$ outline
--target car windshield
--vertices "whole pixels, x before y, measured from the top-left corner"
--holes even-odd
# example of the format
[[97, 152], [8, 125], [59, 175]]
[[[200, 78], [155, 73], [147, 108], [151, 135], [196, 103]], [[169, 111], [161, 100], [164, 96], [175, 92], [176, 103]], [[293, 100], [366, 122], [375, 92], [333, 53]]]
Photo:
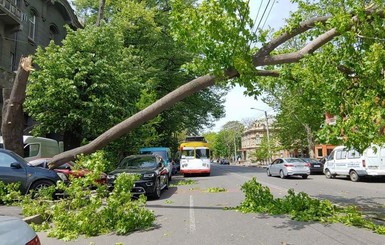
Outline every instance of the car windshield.
[[158, 155], [162, 157], [163, 159], [167, 159], [167, 152], [165, 151], [142, 151], [141, 154], [149, 154]]
[[120, 163], [118, 167], [118, 169], [131, 169], [148, 168], [150, 169], [155, 168], [157, 167], [156, 158], [152, 156], [138, 156], [136, 157], [127, 157], [123, 159]]

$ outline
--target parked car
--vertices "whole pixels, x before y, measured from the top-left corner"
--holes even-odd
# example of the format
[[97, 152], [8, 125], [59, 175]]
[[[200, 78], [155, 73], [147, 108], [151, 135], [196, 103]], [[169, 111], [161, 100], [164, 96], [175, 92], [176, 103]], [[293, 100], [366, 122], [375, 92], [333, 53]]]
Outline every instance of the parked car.
[[131, 191], [133, 195], [139, 195], [144, 194], [155, 199], [159, 199], [161, 195], [161, 191], [164, 189], [168, 189], [169, 181], [168, 174], [168, 170], [165, 166], [164, 161], [160, 156], [151, 154], [145, 154], [141, 155], [133, 155], [126, 157], [121, 161], [116, 169], [108, 174], [107, 179], [109, 187], [113, 189], [114, 182], [117, 176], [122, 173], [136, 174], [140, 174], [141, 176], [140, 180], [136, 181]]
[[220, 161], [220, 164], [225, 165], [230, 165], [230, 164], [229, 160], [228, 160], [224, 158], [223, 157]]
[[296, 176], [294, 175], [300, 176], [304, 179], [308, 178], [310, 174], [310, 164], [305, 162], [302, 160], [298, 158], [278, 158], [273, 161], [267, 168], [267, 175], [270, 176], [280, 176], [281, 178], [285, 178], [289, 176]]
[[55, 183], [60, 180], [65, 181], [69, 181], [65, 174], [42, 168], [37, 168], [29, 165], [27, 161], [15, 153], [11, 151], [3, 149], [0, 149], [0, 181], [2, 181], [6, 184], [13, 183], [20, 183], [20, 190], [22, 194], [25, 194], [31, 190], [35, 190], [57, 184]]
[[19, 245], [23, 244], [28, 245], [41, 245], [40, 240], [38, 236], [32, 228], [25, 222], [19, 218], [8, 216], [0, 216], [0, 244]]
[[[87, 169], [75, 169], [75, 163], [71, 162], [67, 162], [59, 166], [54, 169], [53, 170], [59, 173], [64, 173], [69, 180], [71, 176], [76, 178], [80, 177], [84, 177], [90, 171]], [[41, 158], [29, 161], [29, 165], [36, 167], [48, 168], [48, 165], [51, 159], [52, 158]], [[107, 182], [107, 174], [103, 173], [102, 173], [101, 177], [97, 181], [97, 183], [104, 184], [108, 183]]]
[[310, 164], [310, 170], [311, 174], [318, 173], [323, 173], [323, 162], [322, 164], [319, 160], [311, 158], [301, 158], [303, 161]]

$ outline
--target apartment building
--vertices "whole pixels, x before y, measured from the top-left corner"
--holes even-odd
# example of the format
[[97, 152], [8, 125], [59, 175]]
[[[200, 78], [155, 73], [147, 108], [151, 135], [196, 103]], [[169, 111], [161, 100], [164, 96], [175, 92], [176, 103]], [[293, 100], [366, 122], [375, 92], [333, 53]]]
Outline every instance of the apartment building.
[[82, 27], [71, 6], [66, 0], [0, 0], [0, 87], [2, 91], [0, 95], [0, 105], [2, 109], [3, 99], [8, 97], [14, 81], [16, 71], [21, 57], [34, 54], [38, 46], [47, 46], [52, 39], [58, 45], [65, 38], [66, 34], [65, 24], [74, 29]]

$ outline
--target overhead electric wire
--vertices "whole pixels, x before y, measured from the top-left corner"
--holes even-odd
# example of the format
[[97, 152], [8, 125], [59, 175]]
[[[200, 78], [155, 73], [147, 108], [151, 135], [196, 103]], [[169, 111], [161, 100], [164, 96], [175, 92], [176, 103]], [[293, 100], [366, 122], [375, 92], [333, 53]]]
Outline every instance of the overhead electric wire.
[[265, 15], [267, 9], [270, 4], [271, 0], [269, 0], [268, 3], [265, 8], [261, 18], [260, 19], [260, 20], [256, 29], [256, 30], [259, 29], [261, 23]]
[[265, 19], [264, 23], [261, 28], [263, 29], [269, 16], [270, 16], [272, 9], [275, 3], [275, 2], [274, 0], [271, 6], [268, 14], [266, 18]]
[[[258, 9], [258, 10], [257, 14], [254, 20], [253, 27], [254, 30], [254, 27], [258, 18], [260, 12], [263, 2], [263, 0], [262, 0]], [[252, 30], [252, 32], [256, 32], [254, 31]]]

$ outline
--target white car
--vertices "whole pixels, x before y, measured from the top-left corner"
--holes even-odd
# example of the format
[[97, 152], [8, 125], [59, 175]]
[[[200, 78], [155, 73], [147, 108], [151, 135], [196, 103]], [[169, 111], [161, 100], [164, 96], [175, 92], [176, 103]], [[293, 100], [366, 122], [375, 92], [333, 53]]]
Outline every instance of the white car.
[[39, 238], [33, 229], [25, 222], [19, 218], [8, 216], [0, 216], [0, 245], [18, 245], [22, 244], [31, 245], [41, 245]]
[[285, 178], [289, 176], [302, 176], [303, 179], [306, 179], [310, 174], [310, 164], [305, 162], [302, 160], [298, 158], [278, 158], [273, 161], [267, 168], [267, 175], [270, 176], [280, 176], [281, 178]]

